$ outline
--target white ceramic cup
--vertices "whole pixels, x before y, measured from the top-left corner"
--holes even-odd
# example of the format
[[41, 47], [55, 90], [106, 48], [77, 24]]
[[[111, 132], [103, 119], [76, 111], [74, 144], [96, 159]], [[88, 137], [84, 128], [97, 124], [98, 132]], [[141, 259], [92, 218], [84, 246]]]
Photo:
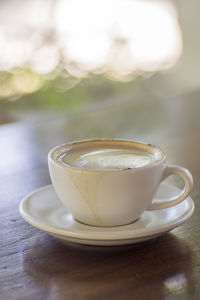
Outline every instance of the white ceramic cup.
[[[50, 175], [56, 192], [61, 201], [71, 213], [75, 219], [86, 224], [96, 226], [115, 226], [128, 224], [138, 219], [145, 210], [155, 210], [167, 208], [176, 205], [185, 199], [189, 194], [193, 185], [193, 181], [192, 176], [188, 170], [182, 167], [174, 165], [166, 165], [166, 156], [162, 150], [155, 146], [128, 140], [106, 139], [94, 139], [92, 140], [85, 140], [68, 143], [57, 147], [53, 149], [49, 152], [48, 159]], [[129, 169], [88, 169], [75, 167], [63, 164], [58, 160], [59, 155], [64, 152], [73, 152], [79, 147], [84, 147], [89, 150], [92, 147], [112, 147], [126, 147], [126, 146], [145, 150], [156, 155], [158, 159], [153, 163], [145, 166]], [[185, 185], [180, 194], [173, 198], [162, 200], [163, 199], [155, 200], [154, 197], [161, 182], [171, 175], [179, 175], [183, 180]]]

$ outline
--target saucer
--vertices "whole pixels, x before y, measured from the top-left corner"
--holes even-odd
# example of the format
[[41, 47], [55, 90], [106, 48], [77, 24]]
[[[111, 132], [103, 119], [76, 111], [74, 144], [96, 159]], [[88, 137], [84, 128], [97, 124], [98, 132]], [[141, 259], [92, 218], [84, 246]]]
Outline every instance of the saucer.
[[[138, 220], [128, 225], [113, 227], [96, 227], [83, 224], [75, 220], [59, 200], [52, 185], [50, 185], [39, 189], [26, 196], [21, 202], [19, 210], [22, 217], [29, 223], [35, 227], [48, 233], [62, 240], [75, 243], [82, 244], [104, 246], [124, 245], [136, 243], [152, 239], [162, 235], [180, 225], [184, 223], [192, 214], [194, 210], [194, 204], [192, 199], [188, 197], [176, 206], [160, 210], [148, 211], [143, 212]], [[166, 183], [162, 183], [159, 188], [155, 197], [159, 199], [165, 199], [176, 195], [180, 193], [180, 189]]]

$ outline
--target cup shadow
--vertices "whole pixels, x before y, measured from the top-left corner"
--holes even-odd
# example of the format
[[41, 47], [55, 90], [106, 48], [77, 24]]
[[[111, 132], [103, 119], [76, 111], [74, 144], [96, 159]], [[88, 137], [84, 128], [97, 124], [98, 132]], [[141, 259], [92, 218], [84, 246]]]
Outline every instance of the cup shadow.
[[48, 286], [53, 284], [58, 294], [62, 294], [67, 289], [76, 294], [80, 293], [84, 297], [91, 297], [95, 295], [95, 299], [103, 297], [114, 297], [116, 300], [118, 296], [128, 290], [131, 297], [136, 296], [143, 295], [144, 291], [144, 286], [148, 286], [147, 291], [154, 291], [156, 297], [163, 297], [170, 289], [166, 282], [178, 274], [183, 274], [186, 281], [190, 283], [190, 288], [195, 285], [193, 276], [190, 270], [191, 258], [190, 249], [185, 241], [177, 238], [173, 234], [169, 233], [163, 236], [153, 240], [133, 245], [109, 247], [105, 247], [87, 246], [75, 244], [65, 244], [54, 238], [44, 234], [25, 250], [23, 259], [24, 269], [29, 275], [44, 283]]

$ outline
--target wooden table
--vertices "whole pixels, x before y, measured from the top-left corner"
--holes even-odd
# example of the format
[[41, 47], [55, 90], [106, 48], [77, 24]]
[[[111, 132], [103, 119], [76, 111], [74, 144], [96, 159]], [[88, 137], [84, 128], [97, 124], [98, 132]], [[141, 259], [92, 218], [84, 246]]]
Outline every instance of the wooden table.
[[[134, 101], [130, 99], [112, 106], [103, 107], [81, 115], [63, 116], [54, 120], [35, 125], [17, 123], [0, 127], [0, 222], [1, 226], [0, 245], [0, 300], [10, 300], [53, 299], [59, 300], [70, 299], [154, 299], [200, 299], [200, 223], [199, 206], [200, 191], [199, 187], [200, 169], [200, 92], [173, 99], [155, 100], [150, 99]], [[191, 219], [171, 232], [157, 239], [134, 245], [115, 247], [99, 247], [64, 244], [57, 239], [31, 226], [20, 217], [18, 210], [20, 200], [28, 193], [35, 189], [50, 183], [46, 158], [47, 152], [55, 145], [71, 140], [89, 137], [115, 137], [135, 139], [156, 144], [165, 150], [170, 164], [181, 164], [190, 170], [194, 177], [194, 187], [191, 196], [195, 203], [196, 209]], [[179, 178], [171, 177], [171, 182], [180, 188], [183, 184]]]

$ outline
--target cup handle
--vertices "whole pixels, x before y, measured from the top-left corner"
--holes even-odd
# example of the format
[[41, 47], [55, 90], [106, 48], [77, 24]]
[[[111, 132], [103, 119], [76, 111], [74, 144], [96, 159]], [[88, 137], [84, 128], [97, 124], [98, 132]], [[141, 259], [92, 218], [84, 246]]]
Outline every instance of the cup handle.
[[166, 166], [165, 171], [164, 170], [162, 181], [164, 181], [168, 176], [172, 175], [176, 175], [180, 176], [183, 180], [185, 184], [184, 188], [181, 192], [180, 194], [165, 201], [159, 200], [151, 204], [150, 205], [147, 209], [148, 210], [157, 210], [166, 208], [174, 206], [179, 203], [183, 201], [190, 193], [193, 186], [193, 179], [191, 173], [186, 169], [180, 166], [174, 165], [168, 165], [170, 166]]

